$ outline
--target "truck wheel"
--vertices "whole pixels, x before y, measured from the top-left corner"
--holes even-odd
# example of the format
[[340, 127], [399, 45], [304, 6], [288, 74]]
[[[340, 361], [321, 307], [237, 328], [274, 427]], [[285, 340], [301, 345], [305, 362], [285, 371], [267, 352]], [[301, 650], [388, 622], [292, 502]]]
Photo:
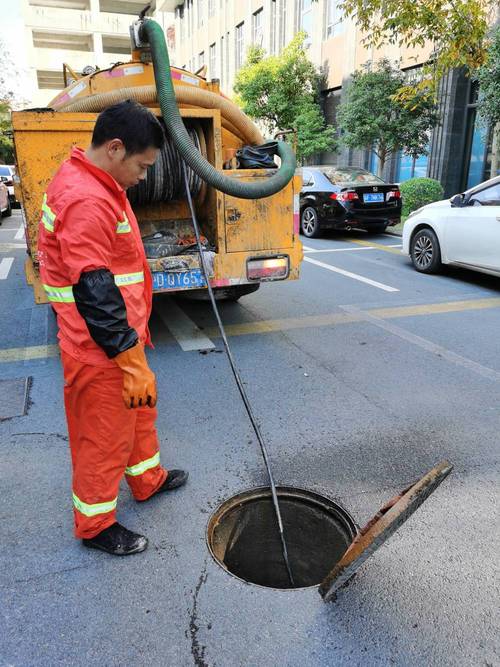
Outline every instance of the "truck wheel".
[[309, 238], [317, 238], [320, 234], [321, 231], [317, 213], [313, 207], [308, 206], [303, 209], [301, 215], [301, 233], [305, 236]]
[[441, 256], [439, 242], [436, 235], [432, 229], [428, 228], [423, 228], [416, 233], [411, 240], [410, 247], [410, 254], [412, 262], [417, 271], [424, 273], [434, 273], [438, 271], [441, 266]]

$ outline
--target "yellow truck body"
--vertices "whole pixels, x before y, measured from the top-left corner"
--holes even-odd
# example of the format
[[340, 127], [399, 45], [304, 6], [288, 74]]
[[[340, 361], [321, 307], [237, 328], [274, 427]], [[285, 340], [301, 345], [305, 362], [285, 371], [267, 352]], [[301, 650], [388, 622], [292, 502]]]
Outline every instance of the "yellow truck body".
[[[50, 109], [13, 112], [12, 117], [18, 176], [16, 190], [23, 209], [28, 249], [26, 272], [28, 283], [33, 286], [36, 303], [48, 302], [39, 278], [37, 258], [37, 239], [41, 204], [47, 185], [74, 145], [85, 149], [90, 143], [97, 113], [53, 110], [69, 99], [72, 103], [115, 91], [120, 96], [152, 88], [154, 81], [152, 64], [133, 61], [77, 79], [50, 103]], [[226, 195], [210, 186], [204, 186], [195, 200], [195, 207], [202, 231], [214, 249], [210, 280], [213, 287], [238, 295], [237, 289], [267, 280], [249, 280], [248, 263], [260, 259], [272, 262], [273, 258], [287, 258], [289, 269], [284, 281], [298, 279], [302, 252], [299, 236], [299, 196], [301, 180], [297, 175], [285, 188], [273, 196], [256, 200], [241, 199]], [[241, 133], [222, 117], [220, 109], [199, 107], [188, 104], [179, 104], [179, 110], [186, 125], [193, 124], [202, 140], [207, 159], [227, 176], [248, 181], [270, 177], [275, 170], [260, 169], [254, 170], [227, 168], [234, 164], [234, 154], [244, 143]], [[183, 277], [188, 270], [200, 268], [199, 255], [177, 255], [177, 260], [148, 259], [151, 271], [164, 276], [155, 282], [155, 292], [174, 292], [195, 288]], [[143, 236], [153, 233], [163, 221], [184, 221], [184, 229], [190, 216], [186, 199], [133, 206]], [[219, 94], [218, 84], [172, 67], [174, 86], [189, 86]], [[161, 114], [157, 101], [146, 104], [160, 119]]]

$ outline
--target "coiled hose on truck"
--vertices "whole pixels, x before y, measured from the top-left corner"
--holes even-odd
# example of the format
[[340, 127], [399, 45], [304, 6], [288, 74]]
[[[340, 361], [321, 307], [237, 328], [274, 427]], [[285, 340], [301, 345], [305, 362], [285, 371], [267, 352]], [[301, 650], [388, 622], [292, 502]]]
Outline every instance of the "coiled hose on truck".
[[171, 77], [170, 63], [162, 27], [151, 19], [144, 19], [139, 31], [140, 38], [149, 44], [151, 48], [157, 93], [163, 119], [177, 149], [188, 165], [205, 181], [217, 189], [227, 194], [244, 199], [257, 199], [267, 197], [277, 193], [287, 185], [294, 175], [296, 164], [295, 156], [290, 145], [284, 142], [277, 142], [277, 153], [281, 160], [281, 166], [273, 176], [250, 183], [228, 177], [219, 172], [206, 160], [202, 157], [190, 139], [178, 110], [173, 83]]

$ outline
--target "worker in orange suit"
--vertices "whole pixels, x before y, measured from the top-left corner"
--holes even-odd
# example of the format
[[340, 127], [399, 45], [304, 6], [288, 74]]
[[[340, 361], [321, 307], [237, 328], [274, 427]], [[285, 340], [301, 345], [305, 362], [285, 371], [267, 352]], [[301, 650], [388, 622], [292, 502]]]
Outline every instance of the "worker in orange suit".
[[127, 199], [126, 190], [145, 178], [148, 167], [154, 164], [164, 140], [163, 127], [148, 109], [132, 101], [125, 101], [108, 108], [98, 116], [89, 148], [85, 151], [75, 146], [48, 186], [43, 202], [39, 228], [38, 255], [41, 276], [47, 296], [56, 312], [59, 329], [58, 335], [64, 374], [64, 395], [73, 470], [73, 506], [76, 537], [82, 538], [83, 545], [117, 555], [127, 555], [143, 551], [148, 546], [147, 538], [124, 527], [116, 519], [116, 507], [120, 481], [124, 474], [135, 500], [144, 501], [156, 494], [178, 488], [186, 482], [188, 474], [182, 470], [167, 470], [161, 466], [158, 439], [155, 426], [157, 393], [154, 374], [148, 366], [144, 347], [151, 344], [148, 326], [152, 300], [152, 281], [135, 216]]

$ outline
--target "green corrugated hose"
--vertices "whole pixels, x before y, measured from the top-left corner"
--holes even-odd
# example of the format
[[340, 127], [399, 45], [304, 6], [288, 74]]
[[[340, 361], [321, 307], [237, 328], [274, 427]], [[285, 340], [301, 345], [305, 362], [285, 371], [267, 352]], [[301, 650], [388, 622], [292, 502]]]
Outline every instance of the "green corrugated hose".
[[140, 29], [140, 39], [148, 42], [151, 48], [157, 92], [163, 119], [177, 149], [188, 165], [206, 182], [222, 192], [237, 197], [247, 199], [256, 199], [270, 196], [282, 190], [290, 181], [295, 173], [296, 163], [295, 156], [291, 147], [285, 142], [277, 141], [277, 151], [281, 161], [281, 165], [276, 174], [268, 178], [259, 179], [255, 182], [246, 182], [225, 176], [214, 168], [208, 161], [203, 158], [191, 141], [186, 130], [177, 106], [174, 89], [171, 77], [169, 58], [162, 27], [153, 20], [145, 18]]

